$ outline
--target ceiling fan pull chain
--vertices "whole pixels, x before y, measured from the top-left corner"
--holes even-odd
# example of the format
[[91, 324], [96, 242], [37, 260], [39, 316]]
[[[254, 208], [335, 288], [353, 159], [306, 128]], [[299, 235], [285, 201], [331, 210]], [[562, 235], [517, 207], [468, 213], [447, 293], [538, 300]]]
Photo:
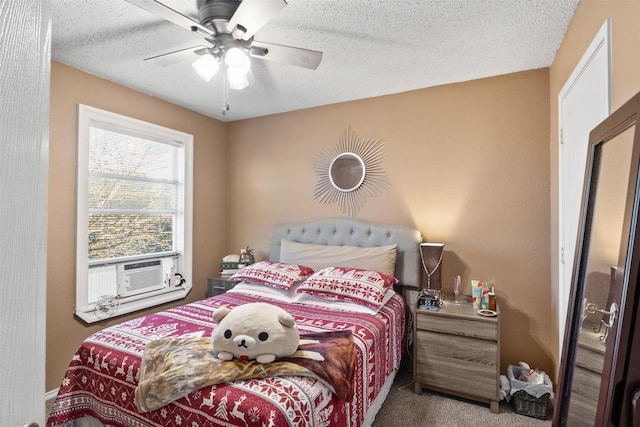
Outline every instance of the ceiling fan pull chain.
[[226, 115], [226, 112], [230, 110], [229, 103], [229, 92], [228, 71], [228, 67], [224, 66], [223, 75], [223, 102], [222, 115]]

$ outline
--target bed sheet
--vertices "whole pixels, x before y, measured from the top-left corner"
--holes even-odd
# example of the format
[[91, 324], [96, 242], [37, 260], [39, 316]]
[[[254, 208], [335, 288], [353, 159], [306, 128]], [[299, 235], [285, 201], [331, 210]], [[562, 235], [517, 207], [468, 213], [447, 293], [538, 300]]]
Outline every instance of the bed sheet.
[[256, 297], [241, 293], [227, 293], [221, 295], [132, 320], [99, 331], [87, 338], [74, 355], [63, 380], [47, 424], [51, 426], [59, 425], [84, 416], [91, 416], [108, 425], [133, 427], [170, 425], [194, 427], [213, 425], [234, 426], [361, 426], [368, 410], [382, 388], [388, 376], [399, 368], [406, 331], [407, 306], [403, 299], [397, 295], [390, 299], [377, 315], [344, 311], [266, 299], [263, 295], [259, 299], [282, 307], [294, 316], [301, 334], [332, 330], [350, 329], [355, 342], [358, 363], [354, 379], [354, 396], [350, 403], [337, 399], [325, 384], [314, 378], [293, 376], [239, 381], [206, 387], [159, 409], [142, 414], [137, 411], [133, 398], [138, 381], [141, 356], [146, 345], [149, 341], [170, 337], [209, 337], [215, 325], [211, 315], [219, 305], [230, 307], [256, 301]]

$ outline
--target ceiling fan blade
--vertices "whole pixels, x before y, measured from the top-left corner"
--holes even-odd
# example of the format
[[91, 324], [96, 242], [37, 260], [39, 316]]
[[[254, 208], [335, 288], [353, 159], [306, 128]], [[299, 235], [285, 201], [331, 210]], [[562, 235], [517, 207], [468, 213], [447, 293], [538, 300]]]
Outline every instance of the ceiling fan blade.
[[287, 5], [286, 0], [242, 0], [242, 1], [228, 23], [228, 30], [233, 33], [238, 25], [242, 26], [247, 31], [240, 37], [244, 40], [248, 40], [268, 22], [272, 18]]
[[190, 18], [174, 10], [155, 0], [125, 0], [129, 3], [139, 7], [177, 25], [186, 29], [208, 40], [209, 39], [214, 37], [215, 35], [211, 30]]
[[294, 47], [261, 42], [253, 41], [251, 48], [251, 56], [264, 59], [301, 67], [313, 70], [317, 69], [322, 59], [323, 52]]
[[204, 53], [210, 49], [205, 46], [200, 45], [163, 54], [143, 59], [144, 61], [148, 61], [160, 66], [166, 66], [174, 64], [179, 62], [186, 61], [194, 61], [200, 55]]

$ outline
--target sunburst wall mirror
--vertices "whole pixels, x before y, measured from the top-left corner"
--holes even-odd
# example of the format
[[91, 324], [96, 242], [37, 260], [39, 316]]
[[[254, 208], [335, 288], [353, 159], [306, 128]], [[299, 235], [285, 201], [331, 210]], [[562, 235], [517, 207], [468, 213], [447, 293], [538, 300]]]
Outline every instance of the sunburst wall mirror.
[[342, 212], [351, 217], [355, 216], [367, 198], [381, 193], [388, 185], [386, 175], [381, 165], [384, 149], [384, 141], [377, 139], [362, 140], [348, 128], [340, 136], [336, 145], [332, 148], [319, 154], [313, 163], [318, 177], [314, 198], [325, 204], [337, 203]]

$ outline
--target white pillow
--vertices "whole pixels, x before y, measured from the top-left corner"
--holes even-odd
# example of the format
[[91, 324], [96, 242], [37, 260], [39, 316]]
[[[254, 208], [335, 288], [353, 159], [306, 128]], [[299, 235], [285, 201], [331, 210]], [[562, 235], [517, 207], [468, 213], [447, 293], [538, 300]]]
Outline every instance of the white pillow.
[[389, 289], [383, 300], [382, 304], [377, 310], [357, 303], [346, 301], [335, 301], [326, 299], [319, 296], [303, 293], [297, 294], [292, 300], [293, 304], [321, 307], [330, 309], [372, 314], [373, 315], [377, 314], [382, 307], [397, 293], [393, 289]]
[[230, 293], [237, 293], [246, 294], [263, 298], [267, 298], [290, 303], [296, 295], [295, 288], [288, 290], [277, 288], [267, 285], [249, 282], [240, 282], [227, 292]]
[[281, 239], [280, 262], [305, 265], [312, 268], [316, 271], [328, 267], [345, 267], [376, 271], [392, 276], [394, 275], [397, 251], [397, 244], [375, 247], [336, 246], [300, 243]]

